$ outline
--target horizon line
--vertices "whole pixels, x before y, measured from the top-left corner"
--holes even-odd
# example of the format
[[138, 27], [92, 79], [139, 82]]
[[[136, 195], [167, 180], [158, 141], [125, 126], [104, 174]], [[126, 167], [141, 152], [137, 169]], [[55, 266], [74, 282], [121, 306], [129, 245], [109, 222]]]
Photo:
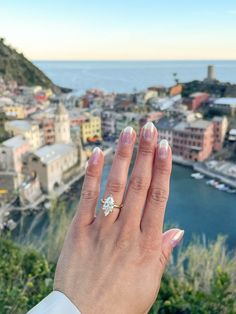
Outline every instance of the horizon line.
[[110, 59], [62, 59], [31, 59], [32, 62], [195, 62], [218, 62], [216, 61], [236, 62], [236, 59]]

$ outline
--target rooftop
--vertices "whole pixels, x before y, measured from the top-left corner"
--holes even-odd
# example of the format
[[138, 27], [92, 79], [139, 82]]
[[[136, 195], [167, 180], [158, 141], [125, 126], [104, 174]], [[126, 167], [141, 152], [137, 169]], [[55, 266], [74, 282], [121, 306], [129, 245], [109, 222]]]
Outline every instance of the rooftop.
[[219, 116], [215, 116], [213, 119], [213, 121], [220, 122], [224, 120], [225, 119], [224, 115], [223, 117]]
[[200, 119], [189, 123], [184, 121], [181, 122], [177, 124], [174, 128], [175, 130], [184, 131], [186, 129], [192, 128], [197, 129], [205, 129], [212, 123], [209, 121]]
[[48, 164], [53, 161], [61, 157], [62, 156], [66, 155], [76, 148], [75, 147], [75, 146], [71, 144], [55, 144], [51, 145], [47, 145], [37, 150], [34, 154], [35, 156], [39, 157], [42, 162]]
[[206, 120], [198, 119], [200, 120], [196, 120], [188, 124], [188, 127], [193, 128], [205, 129], [211, 125], [211, 122]]
[[155, 126], [159, 129], [171, 129], [175, 127], [175, 126], [180, 122], [172, 118], [164, 117], [160, 119], [156, 122], [155, 121]]
[[23, 131], [28, 131], [30, 130], [32, 126], [30, 122], [25, 120], [15, 120], [7, 122], [7, 124], [14, 127], [22, 130]]
[[68, 113], [65, 107], [62, 103], [59, 103], [55, 111], [55, 114], [58, 115], [64, 115], [68, 114]]
[[214, 103], [214, 104], [219, 105], [229, 105], [233, 107], [236, 107], [236, 98], [224, 97], [225, 98], [220, 98], [215, 100]]
[[195, 98], [196, 97], [205, 95], [209, 95], [207, 93], [203, 92], [197, 92], [193, 93], [189, 96]]
[[7, 147], [17, 148], [25, 144], [26, 142], [26, 141], [22, 136], [18, 135], [18, 136], [13, 137], [3, 142], [2, 145], [5, 145], [3, 146]]

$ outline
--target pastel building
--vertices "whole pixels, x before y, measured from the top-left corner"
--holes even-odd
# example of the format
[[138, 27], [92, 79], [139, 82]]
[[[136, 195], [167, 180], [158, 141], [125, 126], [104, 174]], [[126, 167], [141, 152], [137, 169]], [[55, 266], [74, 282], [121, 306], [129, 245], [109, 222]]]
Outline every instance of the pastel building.
[[181, 157], [185, 160], [196, 162], [203, 161], [208, 158], [211, 154], [213, 150], [214, 140], [214, 127], [212, 122], [204, 120], [197, 120], [189, 123], [187, 122], [181, 122], [176, 125], [173, 129], [173, 154], [177, 156]]
[[174, 128], [178, 123], [175, 119], [171, 118], [169, 118], [165, 116], [166, 117], [163, 117], [159, 120], [154, 123], [158, 130], [158, 141], [160, 141], [163, 139], [169, 140], [168, 141], [170, 146], [173, 147], [173, 130]]
[[101, 131], [101, 118], [97, 116], [86, 115], [86, 120], [81, 124], [81, 128], [80, 132], [82, 141], [84, 144], [91, 140], [95, 139], [101, 140], [102, 136]]
[[55, 143], [55, 131], [54, 118], [46, 117], [42, 122], [42, 128], [44, 139], [45, 144], [51, 144]]
[[228, 121], [227, 117], [223, 116], [224, 117], [214, 117], [212, 121], [213, 121], [214, 129], [214, 150], [217, 151], [221, 150], [223, 146], [225, 138], [228, 128]]
[[37, 123], [24, 120], [12, 120], [14, 121], [9, 121], [5, 123], [5, 129], [10, 135], [15, 136], [20, 135], [24, 137], [29, 143], [31, 150], [35, 150], [42, 146], [42, 137], [41, 132]]
[[11, 192], [19, 187], [23, 180], [22, 171], [23, 164], [22, 163], [22, 157], [30, 151], [30, 146], [27, 140], [26, 140], [21, 136], [19, 135], [14, 137], [3, 142], [0, 146], [0, 188], [6, 189]]
[[201, 92], [198, 92], [191, 94], [189, 97], [184, 99], [184, 104], [187, 105], [188, 109], [194, 111], [196, 110], [202, 105], [206, 102], [207, 102], [209, 98], [209, 94], [207, 93]]
[[8, 104], [4, 106], [3, 110], [5, 113], [7, 117], [11, 118], [20, 119], [24, 119], [28, 117], [30, 115], [36, 112], [37, 108], [37, 106], [35, 105], [30, 105], [14, 103], [12, 104]]
[[116, 113], [113, 111], [104, 111], [101, 113], [102, 131], [104, 135], [110, 135], [115, 134], [116, 130], [116, 119], [117, 113]]
[[3, 110], [7, 117], [11, 118], [20, 119], [24, 119], [26, 118], [25, 109], [23, 105], [21, 104], [16, 104], [12, 103], [14, 104], [9, 104], [4, 106]]
[[78, 160], [78, 149], [72, 144], [59, 143], [59, 144], [47, 145], [39, 149], [30, 156], [29, 163], [29, 168], [31, 172], [37, 174], [40, 182], [41, 188], [44, 192], [48, 193], [52, 192], [61, 185], [64, 181], [64, 176], [67, 171], [77, 164]]

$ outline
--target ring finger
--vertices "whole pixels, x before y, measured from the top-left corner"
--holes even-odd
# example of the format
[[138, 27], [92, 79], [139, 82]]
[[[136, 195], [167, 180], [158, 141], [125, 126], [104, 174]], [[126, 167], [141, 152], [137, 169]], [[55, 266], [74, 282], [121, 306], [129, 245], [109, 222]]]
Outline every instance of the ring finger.
[[[136, 136], [135, 132], [132, 127], [128, 126], [123, 131], [120, 136], [117, 149], [114, 158], [110, 173], [108, 179], [104, 195], [104, 199], [110, 196], [113, 198], [115, 205], [121, 205], [122, 203], [126, 186], [129, 168], [132, 156]], [[113, 223], [117, 218], [119, 214], [119, 208], [115, 207], [112, 212], [105, 216], [105, 212], [103, 209], [103, 203], [102, 205], [97, 218], [97, 223]]]

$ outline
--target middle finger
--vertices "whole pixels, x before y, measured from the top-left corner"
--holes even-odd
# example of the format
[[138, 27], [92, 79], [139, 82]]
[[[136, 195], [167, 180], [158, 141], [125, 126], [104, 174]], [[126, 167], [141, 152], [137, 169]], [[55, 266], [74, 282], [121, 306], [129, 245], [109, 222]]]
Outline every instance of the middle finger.
[[140, 138], [140, 142], [136, 159], [128, 187], [127, 193], [125, 198], [124, 207], [121, 212], [120, 218], [123, 223], [130, 227], [131, 225], [135, 226], [140, 225], [142, 215], [142, 211], [144, 207], [149, 187], [151, 182], [152, 176], [153, 163], [155, 151], [157, 144], [157, 130], [152, 122], [148, 122], [141, 131]]

